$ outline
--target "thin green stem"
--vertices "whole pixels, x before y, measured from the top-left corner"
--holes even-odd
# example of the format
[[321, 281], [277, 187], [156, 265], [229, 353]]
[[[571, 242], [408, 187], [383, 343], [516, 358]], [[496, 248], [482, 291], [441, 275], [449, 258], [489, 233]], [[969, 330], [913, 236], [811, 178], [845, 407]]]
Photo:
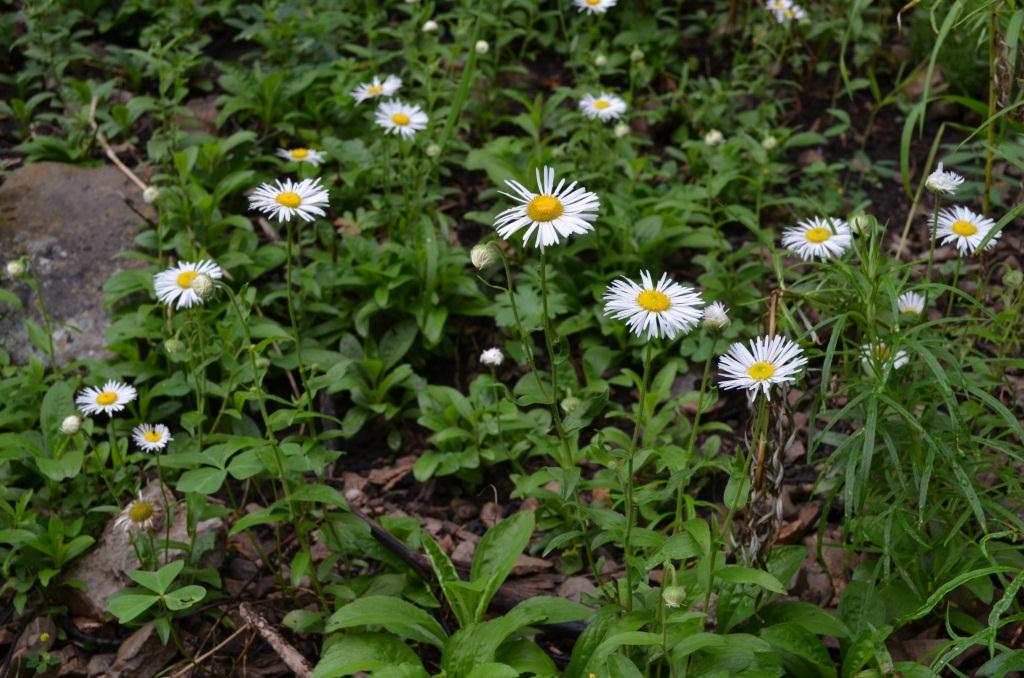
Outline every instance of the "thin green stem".
[[[684, 457], [684, 464], [688, 464], [691, 460], [703, 411], [704, 399], [708, 384], [717, 341], [717, 332], [712, 337], [712, 341], [707, 358], [705, 362], [703, 374], [699, 389], [699, 395], [690, 434], [688, 440]], [[682, 527], [682, 516], [684, 492], [680, 486], [677, 491], [677, 499], [673, 532], [678, 533]]]
[[959, 281], [959, 277], [961, 272], [961, 268], [963, 259], [962, 256], [958, 256], [954, 276], [949, 295], [945, 317], [949, 318], [953, 307]]
[[286, 225], [286, 238], [287, 242], [286, 263], [286, 300], [293, 338], [295, 344], [297, 367], [303, 388], [305, 401], [305, 408], [312, 416], [314, 413], [312, 405], [313, 395], [309, 387], [305, 368], [302, 356], [302, 340], [301, 333], [295, 310], [294, 295], [292, 282], [294, 237], [292, 220], [287, 220]]
[[626, 524], [624, 539], [624, 558], [626, 570], [626, 610], [631, 612], [633, 601], [633, 582], [632, 569], [630, 563], [632, 554], [631, 549], [632, 545], [631, 541], [634, 518], [634, 501], [633, 497], [634, 481], [634, 459], [640, 437], [640, 433], [645, 423], [646, 402], [652, 358], [652, 349], [650, 341], [645, 347], [643, 363], [643, 374], [640, 386], [639, 397], [634, 425], [634, 429], [626, 459], [627, 465], [625, 489], [625, 502]]
[[941, 199], [936, 193], [931, 232], [929, 235], [930, 242], [924, 292], [926, 307], [930, 296], [930, 287], [932, 276], [932, 272], [937, 231], [937, 225]]
[[174, 511], [170, 500], [162, 471], [161, 458], [162, 454], [158, 450], [155, 456], [159, 483], [164, 504], [164, 519], [165, 529], [164, 552], [163, 562], [166, 564], [169, 560], [169, 550], [170, 534], [173, 521]]
[[572, 455], [569, 448], [568, 441], [563, 428], [558, 403], [558, 369], [553, 340], [554, 330], [548, 307], [548, 294], [546, 278], [546, 261], [545, 250], [541, 247], [540, 256], [540, 276], [542, 303], [542, 310], [544, 318], [544, 337], [551, 370], [552, 394], [550, 405], [552, 416], [562, 448], [562, 468], [570, 468], [573, 464]]

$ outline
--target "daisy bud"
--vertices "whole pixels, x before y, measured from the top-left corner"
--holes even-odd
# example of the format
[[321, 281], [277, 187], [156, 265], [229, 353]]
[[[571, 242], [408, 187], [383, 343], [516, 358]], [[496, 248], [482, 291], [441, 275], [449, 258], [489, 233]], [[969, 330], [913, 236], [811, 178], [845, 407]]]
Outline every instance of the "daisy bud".
[[579, 408], [582, 401], [578, 398], [574, 396], [568, 396], [561, 401], [560, 406], [565, 414], [570, 414]]
[[439, 27], [436, 21], [432, 20], [427, 20], [422, 27], [422, 31], [426, 33], [435, 32], [437, 31]]
[[645, 56], [644, 52], [637, 47], [635, 47], [630, 54], [630, 59], [632, 63], [637, 63], [643, 60]]
[[160, 190], [155, 186], [147, 186], [143, 193], [143, 199], [145, 203], [150, 204], [154, 203], [160, 196]]
[[958, 187], [964, 182], [964, 178], [955, 172], [943, 170], [943, 163], [940, 162], [934, 172], [930, 174], [926, 181], [926, 186], [931, 192], [951, 195], [955, 193]]
[[850, 218], [848, 224], [854, 232], [859, 234], [864, 232], [870, 226], [870, 218], [865, 213], [858, 213]]
[[498, 367], [504, 362], [504, 356], [502, 352], [499, 348], [493, 347], [482, 352], [480, 359], [481, 364], [491, 367]]
[[13, 260], [7, 263], [6, 270], [9, 275], [14, 278], [21, 278], [27, 271], [27, 267], [24, 258]]
[[669, 586], [662, 590], [662, 598], [665, 605], [670, 608], [677, 608], [682, 604], [686, 596], [685, 588], [680, 586]]
[[270, 367], [270, 363], [269, 359], [263, 356], [260, 356], [255, 359], [256, 366], [258, 370], [265, 370]]
[[722, 132], [716, 129], [712, 129], [704, 135], [704, 142], [710, 147], [716, 147], [724, 142], [724, 136]]
[[211, 276], [204, 273], [199, 273], [194, 279], [192, 283], [192, 289], [199, 298], [203, 300], [207, 300], [212, 296], [214, 289], [214, 282]]
[[602, 54], [598, 54], [594, 59], [594, 65], [599, 68], [602, 68], [607, 65], [607, 57]]
[[614, 128], [614, 133], [617, 138], [622, 138], [630, 133], [630, 128], [628, 124], [624, 122], [619, 122]]
[[764, 149], [768, 151], [775, 149], [778, 145], [778, 139], [772, 135], [768, 135], [762, 140], [761, 144]]
[[480, 243], [476, 245], [471, 249], [470, 256], [471, 262], [478, 270], [482, 270], [494, 264], [498, 259], [498, 254], [493, 243]]
[[180, 339], [174, 338], [164, 341], [164, 350], [170, 355], [175, 355], [183, 353], [186, 349], [186, 345]]
[[720, 302], [714, 302], [706, 307], [703, 312], [703, 324], [708, 328], [714, 330], [719, 330], [729, 325], [731, 321], [728, 316], [726, 307]]
[[1008, 288], [1015, 289], [1020, 287], [1024, 281], [1024, 273], [1016, 269], [1009, 270], [1003, 275], [1002, 280], [1003, 284]]
[[435, 158], [439, 156], [441, 152], [441, 147], [436, 144], [429, 144], [424, 151], [426, 155], [431, 158]]
[[73, 435], [79, 431], [82, 421], [80, 417], [76, 415], [70, 415], [63, 420], [60, 429], [65, 435]]
[[484, 40], [478, 40], [475, 45], [475, 50], [477, 54], [482, 55], [488, 53], [489, 49], [489, 43]]

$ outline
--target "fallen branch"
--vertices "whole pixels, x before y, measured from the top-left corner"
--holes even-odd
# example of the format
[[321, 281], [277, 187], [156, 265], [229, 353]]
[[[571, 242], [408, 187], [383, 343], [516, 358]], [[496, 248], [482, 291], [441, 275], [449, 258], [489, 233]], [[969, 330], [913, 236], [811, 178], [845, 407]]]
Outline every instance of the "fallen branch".
[[94, 96], [91, 102], [89, 112], [89, 121], [90, 125], [93, 130], [97, 140], [107, 156], [115, 166], [144, 192], [149, 186], [144, 182], [129, 168], [119, 159], [97, 124], [95, 116], [99, 98]]
[[287, 667], [300, 678], [309, 678], [313, 669], [305, 657], [301, 654], [276, 631], [267, 620], [246, 603], [242, 603], [239, 607], [239, 613], [246, 622], [257, 631], [278, 655]]

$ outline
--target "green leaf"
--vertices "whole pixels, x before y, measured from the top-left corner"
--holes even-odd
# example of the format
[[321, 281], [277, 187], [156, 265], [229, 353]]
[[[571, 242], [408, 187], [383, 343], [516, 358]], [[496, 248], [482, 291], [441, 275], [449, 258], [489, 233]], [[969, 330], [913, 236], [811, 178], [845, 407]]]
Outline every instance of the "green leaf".
[[[812, 665], [817, 675], [823, 678], [833, 678], [837, 675], [834, 666], [828, 651], [815, 634], [799, 625], [790, 623], [784, 623], [762, 629], [760, 636], [774, 646], [803, 660]], [[800, 672], [799, 675], [806, 675], [806, 672]], [[798, 668], [801, 662], [796, 662]]]
[[189, 585], [178, 589], [165, 595], [164, 601], [168, 609], [172, 611], [179, 611], [189, 608], [203, 600], [206, 595], [206, 589], [199, 585]]
[[158, 570], [154, 572], [136, 570], [128, 572], [128, 576], [134, 581], [144, 587], [158, 594], [164, 594], [184, 568], [184, 562], [181, 560], [174, 560], [169, 563]]
[[482, 594], [477, 602], [474, 614], [474, 621], [483, 621], [492, 597], [511, 572], [523, 550], [527, 545], [534, 529], [535, 521], [533, 512], [520, 512], [499, 523], [485, 533], [476, 550], [471, 569], [470, 580], [474, 583], [483, 582]]
[[750, 584], [758, 586], [774, 593], [785, 594], [786, 589], [778, 579], [767, 572], [738, 565], [727, 565], [715, 571], [716, 576], [728, 582], [740, 584]]
[[[107, 599], [107, 609], [117, 618], [119, 623], [124, 624], [132, 621], [141, 615], [160, 600], [159, 596], [147, 593], [140, 594], [122, 591]], [[130, 591], [139, 589], [128, 589]]]
[[58, 482], [76, 477], [80, 472], [84, 459], [84, 450], [73, 450], [64, 454], [58, 459], [52, 459], [44, 457], [36, 457], [35, 462], [40, 472], [49, 479]]
[[378, 671], [386, 667], [407, 664], [414, 666], [421, 665], [414, 652], [402, 641], [392, 636], [379, 634], [347, 634], [329, 638], [310, 678], [337, 678], [361, 672]]
[[427, 612], [404, 600], [392, 596], [372, 595], [360, 598], [342, 607], [329, 618], [324, 631], [328, 633], [333, 631], [360, 626], [380, 626], [399, 636], [442, 648], [448, 637], [441, 625]]
[[466, 678], [519, 678], [520, 672], [511, 666], [501, 663], [496, 663], [492, 662], [478, 665], [474, 667]]
[[766, 606], [760, 610], [759, 617], [769, 624], [791, 623], [796, 624], [817, 635], [825, 635], [840, 639], [847, 638], [850, 634], [845, 624], [826, 611], [812, 604], [795, 601], [779, 601]]
[[311, 485], [302, 485], [291, 494], [292, 501], [300, 501], [326, 504], [347, 510], [348, 506], [346, 502], [338, 490], [327, 485], [321, 484], [315, 484]]
[[227, 475], [227, 470], [211, 467], [205, 467], [187, 471], [180, 476], [175, 488], [182, 493], [194, 492], [205, 495], [213, 494], [220, 489]]
[[453, 585], [461, 582], [458, 574], [448, 556], [426, 531], [422, 531], [422, 538], [423, 546], [447, 601], [458, 621], [460, 626], [464, 627], [472, 622], [473, 618], [472, 613], [472, 600], [467, 600], [463, 591]]

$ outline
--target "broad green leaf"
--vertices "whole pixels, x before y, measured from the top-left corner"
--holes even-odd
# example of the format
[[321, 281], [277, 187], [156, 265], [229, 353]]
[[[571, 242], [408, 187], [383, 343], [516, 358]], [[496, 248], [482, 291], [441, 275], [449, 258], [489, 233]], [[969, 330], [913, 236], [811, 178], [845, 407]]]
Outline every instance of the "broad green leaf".
[[117, 618], [119, 623], [124, 624], [132, 621], [141, 615], [160, 600], [159, 596], [147, 593], [140, 593], [120, 592], [110, 597], [107, 601], [107, 609]]
[[441, 648], [448, 637], [443, 628], [429, 613], [402, 599], [390, 596], [370, 595], [356, 600], [342, 607], [328, 619], [325, 630], [328, 634], [333, 631], [360, 626], [380, 626], [399, 636], [432, 645]]
[[768, 572], [737, 565], [727, 565], [715, 571], [715, 576], [732, 583], [755, 585], [774, 593], [785, 594], [786, 590], [780, 581]]
[[164, 600], [168, 609], [172, 611], [177, 611], [186, 609], [202, 601], [206, 594], [206, 589], [198, 585], [189, 585], [166, 594]]
[[346, 634], [342, 636], [329, 637], [320, 658], [310, 678], [338, 678], [362, 672], [375, 671], [407, 664], [414, 666], [421, 665], [415, 653], [402, 641], [392, 636], [384, 634]]
[[470, 579], [473, 584], [483, 582], [482, 594], [477, 602], [474, 614], [474, 621], [483, 620], [492, 597], [508, 576], [528, 543], [535, 526], [534, 514], [530, 512], [520, 512], [504, 520], [488, 530], [480, 541], [475, 553], [472, 565]]
[[475, 599], [466, 600], [464, 593], [452, 585], [461, 581], [455, 568], [447, 555], [425, 530], [422, 534], [422, 539], [425, 551], [440, 584], [446, 599], [461, 627], [464, 627], [472, 622], [475, 605]]

